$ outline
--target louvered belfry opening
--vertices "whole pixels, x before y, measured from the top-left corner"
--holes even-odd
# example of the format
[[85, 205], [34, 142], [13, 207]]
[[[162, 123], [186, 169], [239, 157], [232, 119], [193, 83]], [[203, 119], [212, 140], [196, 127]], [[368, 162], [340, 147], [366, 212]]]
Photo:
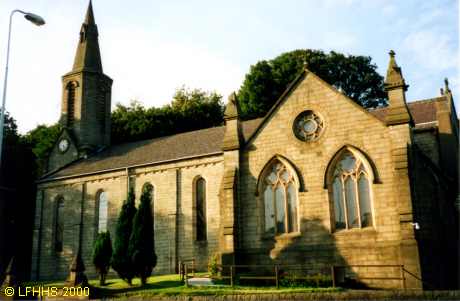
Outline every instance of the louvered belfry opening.
[[105, 106], [107, 94], [107, 90], [103, 85], [101, 88], [100, 98], [99, 115], [99, 124], [103, 129], [105, 126]]
[[55, 252], [62, 252], [63, 246], [64, 215], [64, 209], [65, 207], [64, 200], [61, 196], [58, 201], [57, 213], [56, 220], [56, 225], [55, 246]]
[[201, 177], [197, 182], [196, 187], [197, 195], [197, 241], [207, 240], [207, 226], [206, 219], [207, 221], [206, 214], [206, 181]]
[[75, 109], [75, 86], [72, 84], [71, 83], [68, 87], [68, 126], [70, 126], [74, 123]]

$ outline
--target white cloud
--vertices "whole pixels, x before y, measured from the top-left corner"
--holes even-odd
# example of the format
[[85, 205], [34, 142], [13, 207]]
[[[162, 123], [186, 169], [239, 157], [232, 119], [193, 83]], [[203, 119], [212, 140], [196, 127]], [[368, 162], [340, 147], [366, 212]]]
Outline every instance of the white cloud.
[[437, 27], [430, 29], [431, 30], [412, 33], [406, 37], [401, 41], [396, 41], [395, 44], [397, 44], [401, 50], [411, 55], [414, 62], [425, 70], [430, 69], [435, 69], [441, 71], [451, 68], [454, 64], [458, 64], [458, 51], [454, 45], [455, 41], [451, 37], [446, 34], [441, 32]]

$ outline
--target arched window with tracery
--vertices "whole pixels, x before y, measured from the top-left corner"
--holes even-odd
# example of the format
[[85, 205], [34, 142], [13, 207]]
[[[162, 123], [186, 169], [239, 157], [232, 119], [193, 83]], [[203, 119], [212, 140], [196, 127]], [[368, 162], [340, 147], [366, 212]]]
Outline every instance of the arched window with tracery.
[[278, 234], [295, 232], [299, 231], [298, 224], [298, 214], [297, 187], [293, 172], [291, 172], [280, 160], [275, 160], [266, 173], [263, 186], [263, 194], [265, 214], [265, 234]]
[[75, 85], [72, 83], [68, 85], [67, 90], [67, 108], [68, 122], [67, 126], [71, 126], [74, 122], [75, 116]]
[[63, 248], [64, 223], [64, 213], [65, 205], [63, 196], [58, 198], [57, 207], [56, 219], [55, 232], [55, 252], [62, 252]]
[[107, 192], [103, 191], [99, 193], [99, 210], [98, 229], [98, 233], [105, 232], [107, 231], [107, 205], [108, 199]]
[[339, 157], [331, 168], [333, 169], [331, 181], [333, 198], [334, 200], [335, 224], [335, 229], [345, 229], [373, 227], [373, 217], [371, 205], [371, 176], [368, 169], [362, 160], [353, 153], [349, 151], [345, 151], [339, 155]]
[[204, 178], [199, 178], [196, 183], [196, 221], [197, 241], [202, 241], [207, 240], [207, 227], [206, 192], [206, 182]]

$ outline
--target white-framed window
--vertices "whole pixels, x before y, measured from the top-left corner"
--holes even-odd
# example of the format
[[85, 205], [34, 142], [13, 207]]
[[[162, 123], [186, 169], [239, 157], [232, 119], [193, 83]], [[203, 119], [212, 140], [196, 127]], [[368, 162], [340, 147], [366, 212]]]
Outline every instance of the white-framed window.
[[99, 209], [98, 228], [98, 233], [105, 232], [107, 231], [107, 203], [108, 199], [107, 192], [103, 191], [99, 193]]
[[371, 187], [372, 179], [369, 168], [361, 158], [348, 150], [340, 153], [331, 167], [331, 176], [330, 183], [332, 191], [335, 222], [335, 230], [371, 227], [374, 227], [373, 216], [371, 201]]
[[262, 192], [264, 207], [264, 213], [265, 225], [264, 234], [279, 234], [297, 232], [299, 231], [298, 218], [298, 201], [297, 197], [298, 185], [294, 176], [294, 173], [288, 169], [284, 163], [279, 160], [274, 160], [267, 168], [263, 179]]

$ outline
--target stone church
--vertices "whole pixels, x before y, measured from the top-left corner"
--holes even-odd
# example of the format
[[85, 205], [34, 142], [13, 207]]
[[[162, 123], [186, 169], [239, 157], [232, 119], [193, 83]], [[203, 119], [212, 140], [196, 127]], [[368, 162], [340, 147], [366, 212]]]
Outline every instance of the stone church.
[[[137, 206], [142, 190], [148, 189], [151, 197], [156, 253], [159, 259], [153, 274], [178, 273], [178, 261], [195, 259], [197, 264], [207, 264], [212, 253], [218, 253], [219, 262], [224, 264], [345, 265], [403, 265], [406, 270], [439, 289], [454, 287], [458, 270], [458, 218], [454, 203], [458, 194], [459, 152], [459, 125], [448, 81], [437, 97], [406, 104], [405, 94], [408, 88], [392, 50], [384, 87], [388, 91], [389, 107], [367, 111], [305, 67], [263, 119], [245, 121], [236, 94], [231, 94], [224, 114], [225, 126], [120, 145], [110, 146], [110, 124], [112, 79], [103, 73], [98, 41], [98, 32], [90, 2], [80, 35], [73, 69], [62, 77], [62, 106], [59, 136], [50, 152], [43, 157], [37, 193], [32, 265], [32, 280], [65, 279], [76, 252], [81, 250], [88, 277], [97, 277], [91, 263], [92, 249], [100, 231], [110, 230], [113, 241], [117, 219], [130, 186], [134, 186]], [[400, 277], [400, 268], [356, 267], [352, 272], [360, 277]], [[400, 281], [367, 280], [367, 284], [401, 289]], [[406, 273], [406, 289], [422, 289], [422, 283]]]

